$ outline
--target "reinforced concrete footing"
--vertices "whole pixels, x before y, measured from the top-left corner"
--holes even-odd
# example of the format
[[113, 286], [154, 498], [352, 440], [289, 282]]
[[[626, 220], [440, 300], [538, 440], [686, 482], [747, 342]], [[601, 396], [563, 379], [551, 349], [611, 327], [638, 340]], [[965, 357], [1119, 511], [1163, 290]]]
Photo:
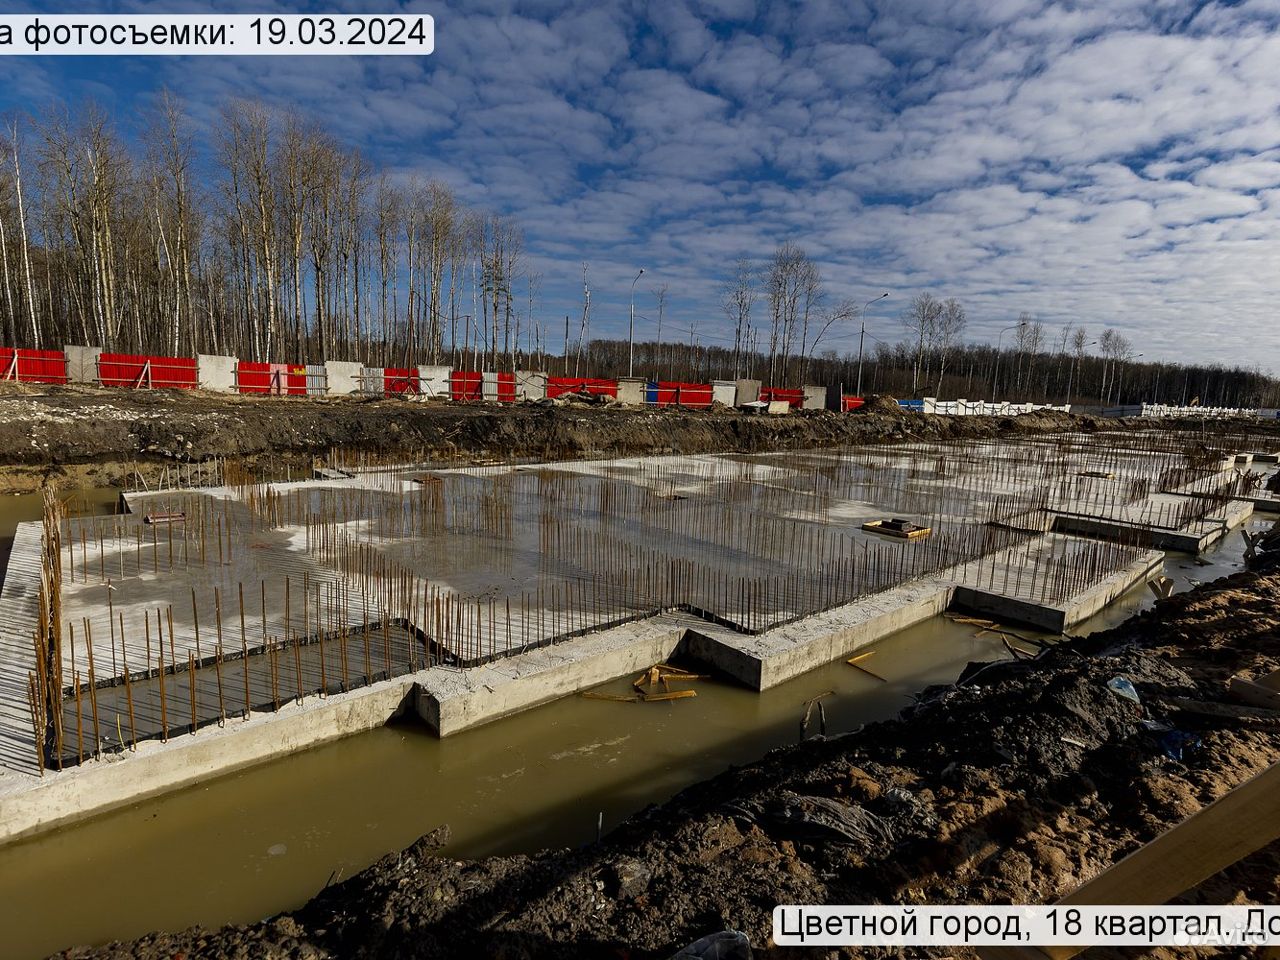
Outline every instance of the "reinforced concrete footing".
[[743, 634], [684, 612], [671, 611], [470, 668], [436, 666], [350, 691], [284, 704], [279, 711], [256, 712], [202, 728], [197, 734], [139, 743], [137, 748], [41, 777], [0, 774], [0, 845], [94, 814], [380, 726], [411, 710], [440, 736], [451, 736], [678, 657], [688, 657], [751, 689], [766, 690], [955, 607], [1050, 630], [1061, 630], [1085, 618], [1160, 568], [1163, 555], [1152, 551], [1063, 605], [1045, 606], [963, 585], [964, 571], [959, 567], [931, 580], [906, 584], [756, 635]]
[[[38, 668], [32, 638], [41, 619], [42, 526], [20, 525], [0, 601], [0, 843], [378, 726], [401, 714], [413, 713], [444, 738], [680, 656], [753, 690], [767, 690], [953, 608], [1054, 632], [1067, 631], [1161, 569], [1164, 548], [1198, 553], [1262, 505], [1237, 493], [1231, 461], [1192, 470], [1171, 451], [1110, 451], [1065, 438], [1030, 448], [986, 443], [959, 449], [932, 445], [750, 457], [667, 458], [388, 474], [329, 465], [315, 482], [127, 494], [128, 518], [68, 523], [59, 555], [67, 570], [61, 613], [80, 639], [62, 652], [67, 694], [96, 692], [114, 704], [93, 756], [65, 769], [38, 769], [34, 717], [27, 696]], [[133, 724], [134, 693], [170, 716], [146, 738], [120, 733], [123, 685]], [[936, 529], [920, 542], [890, 541], [861, 529], [870, 520], [895, 516]], [[246, 712], [223, 709], [224, 684], [242, 676]], [[381, 661], [370, 662], [370, 627], [393, 622], [401, 633], [381, 629]], [[174, 714], [190, 706], [192, 732], [175, 733]], [[1152, 494], [1143, 471], [1174, 478]], [[84, 643], [89, 625], [99, 652], [96, 664]], [[1049, 461], [1060, 472], [1044, 482]]]

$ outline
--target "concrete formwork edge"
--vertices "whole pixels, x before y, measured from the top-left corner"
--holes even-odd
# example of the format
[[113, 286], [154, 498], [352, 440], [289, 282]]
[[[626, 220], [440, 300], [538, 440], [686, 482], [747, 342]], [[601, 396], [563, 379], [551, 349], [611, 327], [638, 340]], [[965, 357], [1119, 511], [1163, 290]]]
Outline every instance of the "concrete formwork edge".
[[353, 734], [381, 727], [407, 707], [414, 678], [400, 677], [351, 692], [284, 708], [278, 713], [255, 713], [248, 721], [229, 719], [224, 727], [209, 726], [194, 734], [174, 738], [166, 743], [155, 741], [140, 743], [136, 753], [94, 761], [60, 772], [50, 771], [24, 788], [0, 793], [0, 844], [15, 841], [85, 817], [187, 786]]

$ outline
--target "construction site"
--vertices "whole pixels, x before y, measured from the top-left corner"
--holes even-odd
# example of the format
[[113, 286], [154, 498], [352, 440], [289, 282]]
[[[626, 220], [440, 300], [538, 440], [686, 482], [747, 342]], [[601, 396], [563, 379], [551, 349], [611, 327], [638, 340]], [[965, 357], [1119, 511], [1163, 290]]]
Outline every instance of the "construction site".
[[[93, 829], [193, 788], [324, 752], [325, 744], [407, 724], [466, 753], [510, 740], [511, 723], [539, 730], [550, 705], [574, 698], [616, 712], [645, 701], [655, 713], [608, 715], [629, 727], [680, 723], [700, 694], [723, 706], [721, 688], [761, 699], [760, 719], [734, 729], [735, 748], [707, 745], [710, 754], [749, 762], [800, 722], [801, 740], [822, 736], [850, 708], [860, 724], [893, 715], [930, 683], [950, 684], [965, 659], [1026, 664], [1059, 655], [1071, 634], [1099, 631], [1200, 581], [1179, 569], [1238, 569], [1259, 552], [1279, 505], [1280, 435], [1243, 423], [1204, 429], [1073, 428], [1069, 417], [1035, 429], [920, 440], [940, 418], [903, 411], [890, 417], [892, 438], [776, 451], [644, 453], [569, 460], [344, 447], [271, 465], [215, 455], [157, 470], [119, 464], [125, 481], [87, 510], [53, 488], [27, 498], [35, 517], [16, 524], [0, 601], [7, 615], [0, 627], [0, 854], [21, 859], [61, 832]], [[240, 921], [292, 905], [259, 893], [231, 912], [178, 913], [175, 923]], [[76, 943], [150, 930], [144, 909], [128, 922], [93, 921]], [[561, 798], [570, 838], [594, 816], [593, 800]], [[917, 660], [885, 700], [897, 644]], [[685, 785], [680, 779], [627, 802], [622, 816]], [[466, 796], [467, 786], [443, 774], [423, 789]], [[30, 940], [31, 956], [72, 944], [43, 936]], [[646, 754], [610, 747], [622, 763], [644, 763]], [[860, 677], [871, 689], [842, 693], [849, 677]], [[704, 428], [742, 415], [705, 414]], [[924, 650], [916, 638], [949, 624]], [[413, 819], [415, 837], [438, 825]]]

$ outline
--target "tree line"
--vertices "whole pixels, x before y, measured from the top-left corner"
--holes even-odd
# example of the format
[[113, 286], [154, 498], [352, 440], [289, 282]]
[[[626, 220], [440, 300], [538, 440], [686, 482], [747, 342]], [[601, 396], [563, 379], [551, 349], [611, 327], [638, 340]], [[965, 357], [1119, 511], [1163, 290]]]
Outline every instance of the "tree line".
[[[130, 140], [94, 104], [7, 120], [0, 130], [0, 332], [4, 345], [41, 348], [88, 342], [112, 351], [185, 355], [212, 353], [281, 362], [353, 359], [381, 367], [441, 363], [473, 369], [530, 367], [568, 375], [614, 377], [627, 374], [632, 345], [594, 336], [590, 269], [583, 263], [581, 310], [573, 316], [543, 317], [540, 276], [529, 267], [521, 227], [512, 217], [467, 207], [442, 182], [420, 179], [397, 181], [307, 118], [242, 100], [227, 103], [199, 143], [179, 101], [164, 93]], [[642, 320], [655, 335], [635, 344], [636, 374], [681, 380], [756, 378], [773, 385], [825, 384], [902, 397], [983, 398], [1116, 405], [1143, 401], [1224, 406], [1280, 406], [1278, 382], [1256, 369], [1156, 362], [1114, 329], [1071, 324], [1053, 330], [1027, 314], [1001, 329], [996, 345], [965, 342], [967, 314], [959, 299], [919, 292], [901, 309], [891, 335], [883, 318], [858, 339], [869, 304], [832, 296], [820, 267], [801, 246], [787, 241], [761, 262], [739, 259], [728, 268], [720, 289], [721, 324], [692, 313], [680, 321], [669, 314], [669, 286], [651, 287]], [[862, 349], [834, 350], [835, 336]]]
[[[923, 361], [932, 365], [927, 380], [921, 380], [917, 341], [906, 340], [870, 344], [863, 362], [863, 395], [881, 394], [901, 398], [929, 396], [941, 399], [996, 400], [1105, 407], [1150, 403], [1245, 408], [1280, 407], [1280, 383], [1262, 371], [1214, 364], [1196, 365], [1118, 358], [1047, 348], [1036, 351], [1006, 343], [1001, 352], [989, 343], [962, 343], [951, 347], [944, 371], [938, 355]], [[857, 356], [826, 351], [810, 359], [807, 379], [769, 380], [770, 355], [756, 352], [739, 358], [732, 347], [712, 344], [648, 341], [635, 343], [635, 375], [695, 383], [746, 376], [776, 385], [822, 384], [854, 395], [858, 374]], [[592, 358], [592, 375], [611, 378], [627, 375], [628, 342], [623, 340], [596, 340], [580, 349]], [[568, 360], [557, 353], [540, 357], [541, 368], [554, 375], [574, 375], [579, 346], [571, 341]]]
[[[92, 103], [75, 113], [60, 107], [41, 116], [9, 119], [0, 140], [0, 335], [6, 344], [36, 349], [86, 342], [114, 351], [173, 354], [214, 353], [281, 362], [340, 358], [387, 366], [445, 361], [479, 368], [513, 360], [519, 342], [539, 342], [542, 330], [528, 331], [541, 278], [526, 268], [522, 230], [513, 218], [463, 206], [443, 183], [426, 180], [395, 181], [312, 122], [246, 101], [229, 102], [199, 146], [178, 101], [164, 94], [130, 143]], [[197, 145], [208, 155], [198, 163]]]

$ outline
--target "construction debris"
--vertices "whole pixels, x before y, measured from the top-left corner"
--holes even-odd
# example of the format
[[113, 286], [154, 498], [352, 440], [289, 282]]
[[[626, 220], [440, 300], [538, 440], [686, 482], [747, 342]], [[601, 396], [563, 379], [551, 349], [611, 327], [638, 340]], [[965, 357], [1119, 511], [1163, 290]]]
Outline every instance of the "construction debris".
[[1276, 710], [1280, 710], [1280, 669], [1259, 677], [1249, 678], [1241, 674], [1233, 675], [1228, 684], [1228, 692], [1237, 699], [1249, 705]]
[[928, 536], [933, 528], [919, 526], [908, 520], [899, 518], [871, 521], [862, 525], [863, 530], [903, 539], [914, 540]]
[[887, 682], [886, 678], [872, 671], [861, 665], [860, 661], [868, 658], [873, 655], [875, 651], [871, 651], [857, 655], [848, 659], [846, 663], [851, 666], [881, 682]]
[[691, 683], [695, 681], [709, 679], [706, 675], [697, 674], [665, 664], [655, 664], [634, 680], [632, 686], [638, 692], [632, 696], [586, 691], [581, 694], [584, 698], [589, 699], [616, 702], [662, 702], [697, 697], [696, 691], [688, 688], [672, 689], [671, 683]]

